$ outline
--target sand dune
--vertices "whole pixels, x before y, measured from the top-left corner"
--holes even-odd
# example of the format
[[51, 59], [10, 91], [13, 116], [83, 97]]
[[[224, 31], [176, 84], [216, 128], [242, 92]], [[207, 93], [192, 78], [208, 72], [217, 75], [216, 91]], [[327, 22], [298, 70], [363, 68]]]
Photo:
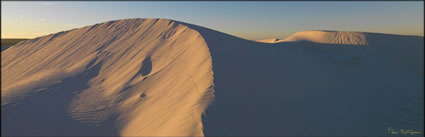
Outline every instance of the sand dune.
[[[197, 136], [234, 135], [323, 136], [388, 135], [387, 128], [410, 129], [423, 132], [423, 37], [354, 32], [334, 32], [316, 31], [300, 32], [282, 40], [256, 42], [243, 39], [196, 25], [165, 19], [127, 19], [102, 23], [24, 41], [2, 52], [2, 136], [24, 136], [28, 135], [55, 136], [63, 135], [72, 136], [102, 135], [123, 136]], [[366, 46], [346, 46], [348, 45], [368, 45]]]
[[[107, 22], [26, 41], [2, 52], [2, 106], [5, 122], [4, 127], [5, 135], [91, 135], [104, 134], [100, 132], [92, 133], [90, 129], [86, 132], [75, 132], [71, 121], [74, 120], [94, 127], [102, 125], [112, 125], [118, 135], [144, 136], [161, 135], [178, 135], [185, 136], [189, 135], [198, 136], [203, 135], [202, 131], [201, 114], [213, 97], [211, 59], [207, 45], [199, 33], [187, 27], [165, 19], [132, 19], [127, 20]], [[44, 118], [45, 121], [61, 121], [65, 123], [56, 123], [42, 127], [36, 126], [42, 124], [22, 120], [14, 121], [13, 118], [24, 117], [29, 114], [33, 117]], [[61, 97], [67, 103], [60, 107], [51, 98]], [[26, 109], [20, 112], [13, 109], [23, 109], [31, 106], [37, 112], [30, 112]], [[15, 124], [18, 128], [12, 128], [11, 124]], [[30, 100], [37, 97], [45, 99]], [[50, 117], [51, 113], [55, 113], [55, 117]], [[60, 111], [49, 108], [62, 109]], [[68, 117], [73, 118], [64, 121]], [[60, 131], [70, 130], [64, 133]]]

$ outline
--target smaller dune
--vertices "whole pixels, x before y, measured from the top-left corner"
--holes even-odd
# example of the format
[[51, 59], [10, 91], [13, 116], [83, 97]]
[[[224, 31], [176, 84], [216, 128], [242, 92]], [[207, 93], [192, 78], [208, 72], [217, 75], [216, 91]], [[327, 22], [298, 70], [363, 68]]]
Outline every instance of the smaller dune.
[[282, 40], [278, 41], [279, 42], [289, 42], [306, 41], [319, 43], [328, 44], [337, 44], [358, 45], [368, 45], [366, 38], [366, 34], [362, 32], [355, 32], [335, 31], [301, 31], [303, 32], [298, 32]]

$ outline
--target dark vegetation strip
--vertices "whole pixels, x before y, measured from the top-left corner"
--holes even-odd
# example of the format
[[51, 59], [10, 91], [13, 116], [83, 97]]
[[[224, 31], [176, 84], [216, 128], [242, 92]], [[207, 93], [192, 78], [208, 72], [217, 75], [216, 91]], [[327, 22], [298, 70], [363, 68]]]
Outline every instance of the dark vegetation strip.
[[28, 40], [26, 39], [1, 39], [1, 46], [11, 46], [16, 44], [24, 40]]

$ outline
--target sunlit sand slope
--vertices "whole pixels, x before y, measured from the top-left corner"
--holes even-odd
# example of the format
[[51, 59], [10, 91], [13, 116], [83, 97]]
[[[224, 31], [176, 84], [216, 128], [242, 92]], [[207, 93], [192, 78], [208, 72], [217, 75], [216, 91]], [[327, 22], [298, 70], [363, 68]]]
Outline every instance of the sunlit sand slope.
[[[170, 135], [189, 136], [203, 136], [201, 114], [213, 98], [212, 82], [213, 78], [211, 59], [206, 43], [199, 33], [187, 27], [165, 19], [130, 19], [128, 20], [112, 21], [50, 35], [23, 42], [8, 49], [2, 53], [2, 120], [3, 134], [8, 135], [95, 135], [164, 136]], [[83, 125], [88, 125], [87, 130], [78, 130]]]

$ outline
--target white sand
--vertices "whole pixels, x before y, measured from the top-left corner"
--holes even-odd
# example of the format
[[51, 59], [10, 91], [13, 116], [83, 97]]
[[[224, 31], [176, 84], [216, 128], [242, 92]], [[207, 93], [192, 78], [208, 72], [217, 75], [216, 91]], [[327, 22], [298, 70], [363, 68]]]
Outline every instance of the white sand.
[[[333, 32], [315, 31], [299, 32], [283, 40], [272, 39], [256, 42], [246, 40], [190, 24], [163, 19], [128, 19], [107, 22], [24, 41], [2, 52], [2, 78], [2, 135], [15, 136], [37, 135], [42, 136], [60, 135], [75, 136], [99, 135], [130, 136], [194, 136], [213, 135], [275, 135], [282, 136], [319, 135], [386, 135], [387, 127], [418, 129], [423, 128], [423, 108], [423, 68], [423, 37], [415, 37], [353, 32]], [[212, 101], [211, 110], [206, 111], [204, 123], [201, 116]], [[335, 45], [369, 45], [367, 46], [333, 46]]]

